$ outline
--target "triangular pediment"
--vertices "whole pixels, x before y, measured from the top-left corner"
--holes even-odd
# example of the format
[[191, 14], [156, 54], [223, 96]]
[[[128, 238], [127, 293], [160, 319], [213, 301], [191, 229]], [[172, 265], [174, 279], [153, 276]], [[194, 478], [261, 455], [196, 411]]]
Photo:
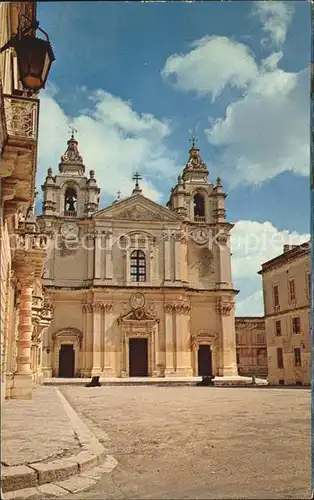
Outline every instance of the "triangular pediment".
[[107, 219], [155, 221], [169, 221], [176, 222], [181, 221], [181, 218], [173, 212], [163, 206], [156, 203], [140, 194], [137, 194], [123, 200], [116, 202], [110, 206], [103, 209], [97, 212], [93, 215], [93, 219]]
[[145, 309], [144, 309], [138, 308], [140, 309], [134, 309], [130, 311], [120, 319], [122, 319], [122, 321], [156, 321], [156, 319], [154, 315]]

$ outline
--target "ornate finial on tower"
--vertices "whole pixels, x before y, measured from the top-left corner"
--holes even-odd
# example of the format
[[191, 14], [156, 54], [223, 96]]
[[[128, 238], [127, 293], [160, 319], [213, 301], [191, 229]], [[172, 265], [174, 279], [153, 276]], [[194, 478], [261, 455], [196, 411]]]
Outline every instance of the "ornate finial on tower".
[[76, 129], [71, 125], [69, 127], [71, 135], [71, 139], [74, 139], [74, 133], [76, 133], [79, 131]]
[[217, 186], [221, 186], [221, 179], [218, 175], [216, 181]]
[[198, 138], [196, 137], [194, 133], [194, 128], [191, 132], [191, 135], [189, 141], [191, 144], [191, 149], [196, 149], [197, 147]]
[[51, 178], [52, 176], [53, 178], [53, 171], [51, 167], [49, 167], [47, 171], [47, 177]]
[[132, 194], [135, 194], [143, 192], [139, 186], [139, 180], [143, 179], [142, 178], [142, 176], [137, 172], [136, 171], [132, 178], [135, 182], [135, 186], [132, 192]]
[[200, 151], [197, 145], [198, 140], [193, 132], [190, 137], [191, 147], [189, 151], [189, 159], [183, 171], [182, 178], [184, 182], [191, 178], [195, 179], [195, 175], [196, 175], [205, 182], [207, 182], [208, 172], [207, 166], [202, 160], [200, 156]]
[[83, 175], [85, 170], [84, 164], [83, 163], [83, 159], [79, 152], [78, 147], [78, 143], [75, 138], [74, 133], [78, 131], [73, 126], [69, 126], [69, 131], [71, 135], [70, 139], [67, 141], [67, 149], [61, 157], [61, 162], [59, 165], [59, 171], [62, 173], [69, 173], [79, 175]]
[[90, 170], [90, 179], [94, 179], [95, 177], [95, 171], [94, 170]]
[[121, 195], [121, 191], [119, 189], [117, 192], [117, 200], [120, 200]]

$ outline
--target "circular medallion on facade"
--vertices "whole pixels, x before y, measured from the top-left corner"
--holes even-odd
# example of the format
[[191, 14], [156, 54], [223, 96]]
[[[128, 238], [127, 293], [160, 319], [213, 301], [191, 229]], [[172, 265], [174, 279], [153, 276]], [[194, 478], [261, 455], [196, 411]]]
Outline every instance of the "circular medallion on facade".
[[203, 228], [198, 228], [193, 231], [192, 236], [195, 242], [202, 245], [203, 244], [205, 244], [208, 240], [208, 233], [207, 229]]
[[131, 305], [133, 309], [139, 309], [144, 307], [146, 302], [143, 293], [139, 292], [134, 292], [131, 298]]
[[64, 223], [61, 227], [61, 233], [64, 238], [69, 239], [75, 239], [78, 235], [79, 230], [77, 225], [74, 223], [69, 223]]

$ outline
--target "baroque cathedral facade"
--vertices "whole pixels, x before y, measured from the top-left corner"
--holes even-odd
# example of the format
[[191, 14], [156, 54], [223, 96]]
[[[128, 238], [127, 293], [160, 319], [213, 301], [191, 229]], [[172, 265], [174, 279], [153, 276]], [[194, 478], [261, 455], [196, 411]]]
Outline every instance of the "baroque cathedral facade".
[[225, 377], [237, 375], [235, 326], [235, 295], [231, 275], [230, 232], [233, 225], [226, 220], [225, 195], [220, 178], [214, 184], [208, 180], [208, 170], [193, 139], [189, 153], [189, 159], [170, 194], [166, 207], [152, 201], [143, 195], [139, 182], [140, 175], [134, 175], [135, 187], [129, 197], [117, 200], [105, 208], [99, 209], [99, 189], [93, 170], [87, 176], [76, 138], [72, 134], [56, 175], [49, 168], [43, 187], [43, 213], [38, 219], [41, 230], [50, 236], [44, 276], [44, 287], [54, 309], [53, 320], [43, 334], [42, 370], [45, 377], [147, 377], [212, 375]]

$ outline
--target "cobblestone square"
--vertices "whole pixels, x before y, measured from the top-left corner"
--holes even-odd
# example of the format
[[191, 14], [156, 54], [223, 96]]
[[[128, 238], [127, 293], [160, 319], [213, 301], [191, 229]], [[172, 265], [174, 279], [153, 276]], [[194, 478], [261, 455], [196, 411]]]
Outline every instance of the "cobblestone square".
[[252, 499], [273, 498], [310, 498], [310, 390], [302, 389], [175, 387], [132, 387], [102, 387], [98, 388], [66, 387], [61, 390], [69, 401], [119, 463], [110, 478], [106, 477], [89, 491], [70, 498], [116, 499], [121, 498], [195, 499], [218, 498], [248, 498]]

